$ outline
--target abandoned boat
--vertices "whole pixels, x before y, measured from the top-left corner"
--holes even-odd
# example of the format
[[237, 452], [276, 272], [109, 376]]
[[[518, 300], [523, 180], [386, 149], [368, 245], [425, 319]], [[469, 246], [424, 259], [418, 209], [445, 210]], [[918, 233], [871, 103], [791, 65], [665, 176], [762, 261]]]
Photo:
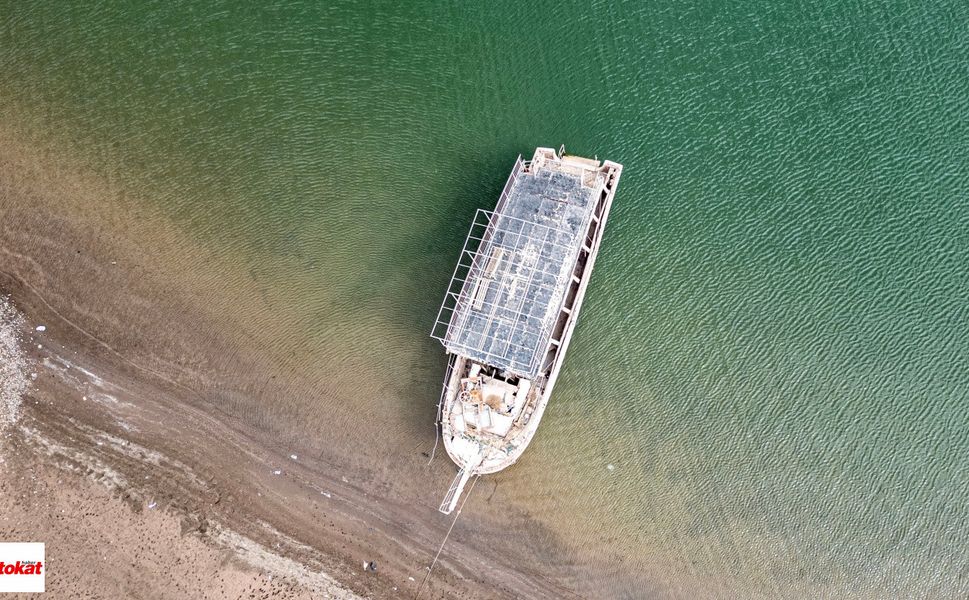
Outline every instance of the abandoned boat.
[[593, 267], [622, 169], [621, 164], [567, 155], [563, 149], [537, 148], [530, 162], [518, 157], [494, 211], [477, 211], [431, 335], [442, 342], [450, 359], [439, 406], [438, 419], [446, 452], [460, 469], [440, 506], [441, 513], [453, 512], [467, 482], [475, 475], [493, 473], [514, 464], [534, 436], [561, 367]]

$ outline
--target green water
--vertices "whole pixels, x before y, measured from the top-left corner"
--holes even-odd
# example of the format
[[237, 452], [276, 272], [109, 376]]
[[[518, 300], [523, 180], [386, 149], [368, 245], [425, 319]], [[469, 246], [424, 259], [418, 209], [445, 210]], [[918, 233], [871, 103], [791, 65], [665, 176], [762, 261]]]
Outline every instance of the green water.
[[[378, 408], [371, 460], [388, 462], [383, 478], [394, 483], [387, 449], [427, 445], [444, 357], [427, 335], [474, 209], [493, 205], [516, 155], [542, 144], [622, 162], [625, 170], [594, 277], [559, 385], [536, 440], [522, 461], [501, 476], [501, 497], [572, 543], [582, 581], [565, 583], [586, 595], [641, 597], [615, 570], [642, 573], [661, 595], [780, 596], [960, 597], [969, 594], [969, 206], [969, 4], [954, 2], [862, 2], [611, 3], [304, 3], [259, 9], [227, 3], [142, 2], [37, 6], [3, 1], [0, 24], [0, 117], [84, 160], [96, 173], [160, 208], [190, 239], [248, 271], [272, 349], [306, 378], [322, 382], [346, 405]], [[371, 433], [375, 423], [328, 420], [326, 396], [296, 399], [252, 418], [255, 425], [338, 436], [337, 430]]]

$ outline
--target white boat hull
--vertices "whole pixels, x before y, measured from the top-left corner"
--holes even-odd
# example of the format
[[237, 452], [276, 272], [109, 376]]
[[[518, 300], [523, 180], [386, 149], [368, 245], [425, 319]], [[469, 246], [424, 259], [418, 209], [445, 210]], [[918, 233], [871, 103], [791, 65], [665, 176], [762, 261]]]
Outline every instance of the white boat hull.
[[[622, 167], [607, 161], [601, 168], [607, 175], [599, 200], [602, 205], [589, 225], [585, 242], [573, 268], [573, 279], [579, 283], [573, 294], [567, 294], [559, 313], [565, 324], [548, 348], [549, 362], [546, 369], [532, 379], [519, 378], [512, 373], [456, 353], [452, 354], [439, 414], [441, 431], [446, 452], [460, 470], [441, 507], [442, 512], [449, 513], [454, 509], [465, 485], [472, 476], [494, 473], [511, 466], [520, 458], [536, 433], [559, 375], [594, 266]], [[542, 152], [554, 152], [548, 149], [538, 149], [536, 157]]]

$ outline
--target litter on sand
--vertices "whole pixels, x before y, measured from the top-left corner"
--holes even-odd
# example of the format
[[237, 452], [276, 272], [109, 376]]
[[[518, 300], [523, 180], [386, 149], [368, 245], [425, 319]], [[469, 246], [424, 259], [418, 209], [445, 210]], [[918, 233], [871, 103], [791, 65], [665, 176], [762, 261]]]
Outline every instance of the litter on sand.
[[38, 325], [36, 328], [36, 331], [40, 332], [44, 332], [46, 330], [46, 326], [42, 325]]
[[281, 469], [276, 469], [271, 472], [275, 475], [281, 475], [282, 472]]

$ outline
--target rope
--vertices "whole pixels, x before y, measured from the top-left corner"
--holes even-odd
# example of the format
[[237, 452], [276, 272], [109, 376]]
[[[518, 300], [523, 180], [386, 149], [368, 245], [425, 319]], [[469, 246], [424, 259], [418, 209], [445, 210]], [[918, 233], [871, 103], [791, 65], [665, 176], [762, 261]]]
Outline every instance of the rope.
[[437, 415], [435, 422], [435, 442], [428, 462], [426, 466], [430, 466], [434, 459], [440, 436], [441, 417], [443, 398], [438, 403]]
[[449, 537], [476, 483], [480, 478], [480, 474], [474, 479], [454, 517], [450, 526], [432, 562], [415, 595], [414, 599], [418, 600], [431, 573], [438, 560]]
[[441, 393], [437, 407], [437, 412], [435, 422], [435, 442], [430, 455], [429, 460], [426, 466], [430, 466], [434, 459], [439, 442], [442, 422], [442, 412], [445, 399], [456, 359], [452, 355], [449, 359], [446, 371], [443, 388]]

